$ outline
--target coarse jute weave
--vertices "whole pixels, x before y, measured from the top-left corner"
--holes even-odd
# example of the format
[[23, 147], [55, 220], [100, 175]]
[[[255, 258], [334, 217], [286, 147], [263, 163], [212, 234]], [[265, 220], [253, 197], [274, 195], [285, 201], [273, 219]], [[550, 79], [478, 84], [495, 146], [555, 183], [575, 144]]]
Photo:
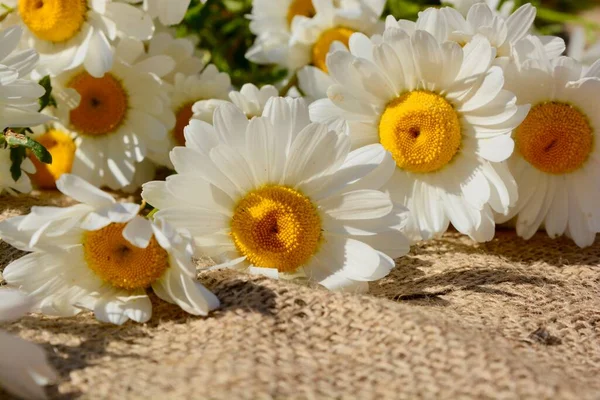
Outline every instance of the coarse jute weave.
[[[276, 399], [531, 398], [600, 399], [600, 243], [582, 251], [566, 239], [550, 240], [541, 234], [526, 243], [510, 231], [500, 231], [493, 242], [480, 245], [451, 232], [442, 239], [415, 246], [410, 255], [399, 260], [398, 267], [390, 276], [371, 285], [370, 295], [331, 293], [321, 289], [228, 272], [211, 272], [200, 278], [221, 300], [224, 307], [207, 318], [194, 318], [172, 306], [154, 299], [154, 316], [148, 324], [128, 323], [121, 327], [98, 323], [88, 313], [69, 320], [31, 316], [1, 327], [45, 347], [62, 380], [47, 391], [52, 398], [127, 399]], [[68, 199], [46, 193], [22, 198], [0, 197], [0, 219], [27, 212], [31, 205], [67, 205]], [[23, 254], [0, 242], [0, 269]], [[0, 399], [10, 397], [0, 391]]]

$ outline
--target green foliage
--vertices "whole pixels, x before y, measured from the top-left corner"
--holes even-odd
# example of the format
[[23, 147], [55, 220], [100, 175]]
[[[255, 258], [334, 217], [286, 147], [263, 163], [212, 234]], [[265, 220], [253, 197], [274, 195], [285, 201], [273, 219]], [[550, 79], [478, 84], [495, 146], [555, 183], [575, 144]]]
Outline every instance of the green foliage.
[[52, 94], [52, 90], [51, 81], [49, 76], [45, 76], [38, 82], [45, 90], [45, 94], [39, 99], [40, 107], [40, 111], [44, 109], [49, 106], [57, 106], [56, 102]]
[[22, 129], [18, 132], [14, 130], [8, 129], [0, 136], [0, 141], [5, 147], [9, 147], [10, 151], [10, 157], [12, 164], [10, 169], [13, 180], [18, 180], [21, 175], [21, 165], [23, 161], [27, 156], [26, 151], [28, 149], [43, 163], [52, 164], [52, 157], [46, 148], [36, 141], [32, 139], [25, 134], [26, 129]]
[[196, 34], [200, 39], [199, 47], [211, 51], [211, 62], [215, 64], [219, 70], [229, 73], [235, 86], [239, 87], [245, 83], [250, 82], [259, 85], [274, 83], [284, 78], [287, 72], [283, 69], [272, 66], [263, 66], [254, 64], [245, 59], [245, 54], [254, 41], [254, 36], [249, 29], [249, 21], [245, 16], [251, 12], [252, 0], [208, 0], [204, 5], [198, 0], [193, 0], [183, 24], [179, 27], [178, 35]]

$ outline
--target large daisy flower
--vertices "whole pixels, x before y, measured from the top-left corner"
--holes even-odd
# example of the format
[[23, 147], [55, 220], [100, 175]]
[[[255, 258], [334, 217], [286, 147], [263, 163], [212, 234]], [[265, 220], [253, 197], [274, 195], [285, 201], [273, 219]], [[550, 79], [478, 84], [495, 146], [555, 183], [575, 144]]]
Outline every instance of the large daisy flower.
[[[50, 365], [43, 350], [38, 346], [34, 344], [0, 331], [0, 369], [0, 388], [5, 389], [12, 393], [25, 399], [47, 399], [43, 387], [59, 379]], [[0, 291], [0, 323], [7, 322], [17, 319], [29, 312], [31, 305], [31, 299], [18, 290], [3, 288]]]
[[408, 252], [408, 242], [399, 229], [403, 226], [405, 209], [394, 205], [388, 195], [376, 189], [388, 180], [393, 170], [392, 157], [378, 144], [349, 153], [350, 141], [347, 135], [340, 135], [321, 124], [309, 122], [307, 106], [301, 99], [271, 98], [262, 116], [249, 121], [244, 113], [234, 105], [222, 105], [215, 110], [215, 126], [194, 119], [186, 130], [186, 147], [176, 147], [170, 155], [178, 175], [169, 176], [166, 182], [151, 182], [144, 185], [142, 197], [160, 210], [154, 216], [191, 233], [197, 246], [220, 263], [216, 268], [227, 267], [284, 278], [301, 276], [331, 289], [366, 290], [369, 282], [384, 277], [395, 266], [393, 259]]
[[[154, 70], [162, 67], [163, 58], [146, 60], [138, 64], [132, 64], [136, 59], [133, 46], [124, 46], [131, 41], [123, 41], [117, 49], [117, 57], [110, 71], [100, 78], [93, 77], [83, 67], [62, 74], [54, 80], [55, 88], [59, 95], [59, 110], [68, 110], [72, 107], [65, 103], [72, 100], [72, 96], [62, 96], [66, 92], [62, 89], [74, 89], [79, 98], [79, 105], [67, 112], [61, 119], [67, 129], [76, 133], [76, 151], [71, 171], [98, 187], [106, 186], [116, 190], [131, 184], [137, 169], [144, 166], [140, 164], [148, 155], [156, 155], [157, 159], [166, 151], [164, 147], [168, 131], [175, 123], [169, 104], [169, 99]], [[122, 56], [126, 49], [132, 52]], [[139, 48], [143, 49], [143, 45], [138, 42]]]
[[461, 232], [478, 241], [487, 241], [493, 238], [495, 229], [493, 210], [505, 214], [516, 201], [516, 185], [503, 162], [512, 154], [514, 145], [510, 133], [526, 117], [528, 106], [518, 107], [513, 93], [503, 90], [504, 80], [502, 68], [492, 65], [496, 55], [495, 50], [484, 37], [479, 36], [463, 47], [453, 42], [441, 43], [426, 31], [416, 30], [412, 36], [400, 28], [387, 28], [380, 43], [362, 36], [356, 37], [356, 45], [350, 47], [350, 52], [338, 51], [328, 56], [329, 71], [336, 84], [327, 89], [329, 98], [316, 101], [310, 108], [312, 120], [344, 125], [352, 140], [354, 149], [380, 142], [392, 155], [397, 165], [394, 175], [386, 187], [394, 200], [407, 206], [412, 214], [408, 231], [415, 239], [427, 239], [445, 232], [450, 222]]
[[192, 258], [192, 241], [162, 222], [152, 223], [138, 216], [139, 206], [131, 203], [116, 203], [112, 197], [74, 175], [64, 174], [57, 183], [59, 191], [83, 203], [66, 208], [46, 207], [34, 207], [30, 214], [13, 218], [0, 222], [0, 234], [5, 241], [21, 250], [33, 252], [8, 265], [2, 274], [10, 286], [16, 287], [31, 295], [36, 301], [34, 310], [53, 315], [70, 316], [77, 314], [83, 309], [92, 310], [100, 321], [122, 324], [130, 319], [139, 322], [149, 321], [153, 308], [145, 290], [151, 287], [161, 299], [176, 304], [192, 315], [205, 315], [219, 305], [218, 299], [195, 280], [196, 270]]
[[[497, 13], [486, 3], [478, 2], [471, 7], [465, 18], [455, 8], [445, 7], [440, 9], [430, 8], [420, 14], [416, 23], [405, 21], [396, 22], [394, 18], [390, 16], [386, 21], [386, 27], [395, 27], [399, 26], [411, 33], [416, 29], [426, 30], [433, 35], [441, 42], [448, 40], [454, 41], [463, 46], [478, 36], [485, 36], [492, 46], [496, 48], [496, 63], [504, 67], [509, 63], [513, 56], [512, 52], [514, 44], [529, 34], [532, 29], [536, 14], [536, 8], [528, 3], [522, 6], [509, 16], [505, 17]], [[556, 57], [563, 53], [565, 49], [564, 39], [552, 36], [539, 36], [544, 44], [544, 50], [550, 58]]]
[[551, 60], [544, 56], [542, 43], [536, 37], [529, 37], [517, 46], [521, 61], [517, 69], [507, 74], [507, 87], [516, 92], [519, 103], [529, 103], [532, 107], [530, 113], [514, 133], [515, 153], [508, 163], [519, 187], [519, 200], [512, 212], [499, 223], [517, 214], [516, 233], [525, 238], [531, 238], [543, 223], [550, 237], [566, 234], [582, 247], [592, 245], [600, 228], [600, 209], [597, 202], [600, 197], [600, 119], [597, 106], [600, 101], [600, 60], [584, 73], [581, 64], [567, 56]]
[[118, 37], [134, 37], [140, 40], [151, 39], [154, 29], [152, 19], [143, 11], [131, 5], [111, 0], [18, 0], [14, 12], [9, 15], [3, 23], [8, 25], [17, 24], [24, 28], [23, 46], [36, 49], [40, 55], [40, 62], [36, 69], [38, 76], [50, 75], [55, 76], [63, 72], [83, 65], [88, 73], [95, 77], [100, 77], [111, 68], [113, 61], [113, 50], [110, 44]]

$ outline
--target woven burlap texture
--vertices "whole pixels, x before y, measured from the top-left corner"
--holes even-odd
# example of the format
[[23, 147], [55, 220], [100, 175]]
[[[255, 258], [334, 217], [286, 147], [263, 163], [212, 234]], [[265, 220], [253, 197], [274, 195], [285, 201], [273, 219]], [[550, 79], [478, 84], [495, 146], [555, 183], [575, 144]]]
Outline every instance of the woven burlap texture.
[[[1, 328], [42, 345], [61, 376], [59, 384], [48, 389], [50, 398], [121, 399], [285, 399], [536, 398], [600, 399], [600, 243], [582, 251], [566, 239], [550, 240], [540, 233], [527, 243], [510, 231], [500, 231], [494, 241], [479, 245], [454, 233], [414, 247], [411, 254], [399, 260], [397, 268], [390, 276], [371, 285], [370, 295], [331, 293], [321, 289], [229, 272], [210, 272], [200, 278], [222, 300], [222, 308], [207, 318], [191, 317], [173, 306], [154, 299], [154, 316], [148, 324], [129, 323], [120, 327], [97, 323], [89, 313], [64, 320], [33, 315]], [[0, 197], [0, 219], [25, 213], [33, 205], [68, 205], [70, 201], [56, 194], [36, 193], [30, 197]], [[23, 254], [4, 243], [0, 243], [0, 269]], [[0, 399], [11, 397], [0, 391]]]

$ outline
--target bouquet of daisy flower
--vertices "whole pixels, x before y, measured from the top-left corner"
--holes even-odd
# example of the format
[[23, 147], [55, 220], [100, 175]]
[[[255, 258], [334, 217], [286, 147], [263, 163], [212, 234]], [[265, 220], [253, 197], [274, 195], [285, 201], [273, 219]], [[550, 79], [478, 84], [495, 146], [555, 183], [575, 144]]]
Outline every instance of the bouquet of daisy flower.
[[[526, 240], [543, 228], [551, 238], [566, 235], [581, 247], [592, 246], [600, 229], [600, 114], [596, 111], [600, 95], [600, 51], [590, 40], [600, 27], [569, 9], [559, 11], [550, 4], [494, 0], [403, 1], [367, 0], [3, 0], [0, 21], [0, 190], [2, 197], [27, 196], [32, 190], [59, 191], [75, 201], [70, 207], [35, 206], [29, 213], [0, 221], [0, 239], [28, 254], [11, 262], [1, 274], [8, 287], [0, 289], [0, 300], [15, 310], [67, 317], [89, 310], [103, 323], [146, 322], [153, 316], [149, 292], [195, 316], [206, 316], [219, 306], [219, 299], [197, 280], [199, 270], [229, 269], [338, 290], [365, 293], [371, 282], [384, 278], [414, 243], [440, 237], [451, 227], [477, 242], [491, 241], [499, 224], [513, 227]], [[19, 342], [44, 374], [6, 375], [0, 372], [0, 385], [26, 397], [43, 397], [41, 390], [25, 391], [13, 379], [46, 384], [54, 379], [38, 349]], [[16, 341], [0, 332], [0, 349]], [[561, 35], [570, 32], [569, 49]], [[211, 259], [199, 268], [197, 258]]]

